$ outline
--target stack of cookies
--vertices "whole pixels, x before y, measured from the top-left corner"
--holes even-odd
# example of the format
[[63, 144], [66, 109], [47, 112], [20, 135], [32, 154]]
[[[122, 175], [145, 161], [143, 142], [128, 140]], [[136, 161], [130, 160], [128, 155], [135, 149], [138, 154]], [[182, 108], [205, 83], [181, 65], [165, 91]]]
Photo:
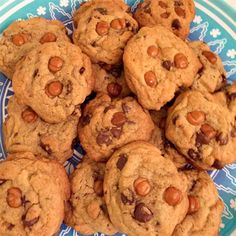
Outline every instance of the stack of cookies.
[[[121, 0], [93, 0], [83, 3], [73, 16], [74, 25], [73, 44], [67, 35], [64, 25], [58, 21], [39, 18], [15, 22], [4, 31], [0, 43], [0, 70], [12, 81], [14, 96], [10, 98], [8, 105], [8, 116], [3, 127], [4, 143], [9, 158], [0, 164], [0, 235], [47, 236], [55, 236], [63, 221], [85, 235], [101, 232], [109, 235], [120, 232], [135, 236], [143, 235], [162, 236], [218, 235], [223, 205], [214, 184], [205, 170], [220, 169], [236, 160], [234, 153], [236, 146], [236, 84], [226, 86], [226, 73], [220, 58], [204, 43], [199, 41], [191, 42], [187, 41], [190, 26], [195, 14], [194, 2], [190, 0], [146, 0], [138, 6], [134, 14], [130, 12], [130, 8]], [[73, 154], [73, 146], [79, 140], [87, 155], [68, 179], [62, 164]], [[97, 95], [88, 102], [86, 98], [93, 91]]]

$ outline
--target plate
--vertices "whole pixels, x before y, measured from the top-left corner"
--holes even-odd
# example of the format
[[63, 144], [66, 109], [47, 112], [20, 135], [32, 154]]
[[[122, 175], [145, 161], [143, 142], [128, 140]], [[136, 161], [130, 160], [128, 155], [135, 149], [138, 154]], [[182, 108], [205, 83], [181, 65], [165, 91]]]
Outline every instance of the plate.
[[[219, 54], [222, 59], [224, 65], [227, 72], [227, 78], [231, 81], [236, 80], [236, 25], [235, 21], [236, 11], [236, 2], [233, 0], [195, 0], [196, 10], [196, 15], [191, 25], [191, 29], [189, 39], [194, 40], [198, 39], [207, 43], [215, 53]], [[73, 13], [83, 1], [81, 0], [1, 0], [0, 9], [0, 32], [2, 32], [9, 24], [15, 20], [25, 19], [39, 16], [51, 19], [58, 19], [63, 21], [70, 35], [73, 30], [73, 25], [71, 19]], [[236, 235], [236, 163], [219, 170], [208, 172], [214, 181], [225, 206], [220, 227], [220, 236]], [[10, 81], [0, 73], [0, 128], [2, 131], [2, 124], [7, 114], [6, 108], [9, 97], [13, 95]], [[73, 156], [64, 164], [68, 173], [72, 172], [83, 156], [83, 151], [79, 143], [75, 148]], [[62, 225], [58, 236], [77, 236], [81, 235], [65, 225]], [[6, 156], [3, 146], [1, 131], [0, 142], [0, 160], [4, 160]], [[141, 0], [127, 0], [126, 2], [130, 5], [133, 11]], [[101, 233], [97, 233], [96, 236], [105, 236]], [[124, 236], [124, 234], [115, 234], [118, 236]]]

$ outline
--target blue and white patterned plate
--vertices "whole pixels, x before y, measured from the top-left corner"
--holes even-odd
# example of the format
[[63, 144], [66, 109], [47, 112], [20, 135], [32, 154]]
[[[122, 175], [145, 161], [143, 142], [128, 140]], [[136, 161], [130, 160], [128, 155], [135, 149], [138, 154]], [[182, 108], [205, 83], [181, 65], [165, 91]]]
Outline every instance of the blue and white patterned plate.
[[[190, 40], [194, 40], [198, 39], [207, 42], [213, 51], [220, 55], [227, 72], [227, 78], [231, 81], [236, 80], [236, 0], [195, 0], [196, 6], [196, 15], [191, 26]], [[38, 16], [54, 19], [58, 19], [64, 22], [69, 32], [72, 33], [73, 27], [71, 19], [73, 13], [79, 6], [83, 0], [0, 0], [0, 32], [2, 32], [9, 24], [15, 20], [25, 19]], [[220, 235], [225, 236], [236, 235], [236, 163], [228, 166], [221, 170], [217, 170], [210, 173], [210, 174], [216, 185], [221, 198], [224, 202], [225, 208], [222, 217], [222, 222], [220, 226]], [[0, 128], [2, 131], [2, 124], [6, 116], [6, 106], [9, 98], [13, 93], [10, 81], [0, 73]], [[83, 149], [78, 145], [74, 151], [73, 157], [65, 163], [65, 167], [70, 174], [83, 156]], [[81, 235], [65, 225], [62, 224], [59, 236], [77, 236]], [[3, 160], [6, 156], [3, 146], [1, 131], [0, 142], [0, 160]], [[140, 0], [125, 0], [134, 10]], [[93, 236], [105, 236], [101, 233], [98, 233]], [[115, 234], [117, 235], [124, 236], [121, 234]]]

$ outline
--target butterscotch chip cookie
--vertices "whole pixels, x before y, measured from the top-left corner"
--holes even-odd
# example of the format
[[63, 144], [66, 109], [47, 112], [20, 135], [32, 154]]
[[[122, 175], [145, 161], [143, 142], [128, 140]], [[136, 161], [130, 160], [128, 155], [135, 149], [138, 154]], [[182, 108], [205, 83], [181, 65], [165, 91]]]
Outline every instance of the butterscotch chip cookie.
[[226, 82], [226, 72], [223, 65], [220, 57], [211, 51], [208, 45], [200, 41], [194, 41], [189, 43], [189, 45], [195, 52], [198, 56], [202, 65], [202, 67], [198, 72], [195, 78], [192, 88], [198, 90], [212, 93], [219, 89], [223, 87]]
[[0, 40], [0, 71], [4, 73], [9, 79], [11, 79], [15, 70], [16, 63], [26, 55], [29, 51], [33, 49], [39, 45], [49, 42], [53, 42], [70, 41], [66, 33], [66, 29], [62, 22], [55, 20], [49, 20], [42, 18], [37, 17], [32, 19], [17, 21], [14, 22], [4, 31]]
[[129, 41], [125, 49], [124, 56], [124, 63], [125, 77], [130, 88], [137, 96], [139, 101], [142, 105], [144, 107], [148, 109], [158, 110], [174, 97], [175, 92], [181, 87], [188, 87], [192, 85], [195, 76], [201, 66], [200, 62], [192, 49], [183, 41], [174, 35], [173, 33], [161, 26], [157, 26], [152, 28], [144, 27]]
[[149, 140], [151, 136], [154, 125], [148, 112], [141, 107], [133, 97], [127, 97], [123, 99], [116, 99], [112, 100], [108, 95], [103, 94], [99, 94], [96, 98], [89, 103], [85, 108], [79, 124], [78, 133], [81, 144], [89, 157], [97, 161], [104, 161], [108, 159], [114, 151], [116, 149], [127, 143], [138, 140]]
[[79, 105], [83, 103], [87, 95], [91, 94], [94, 84], [94, 80], [92, 76], [91, 62], [87, 56], [81, 52], [79, 47], [67, 42], [54, 42], [41, 45], [30, 52], [17, 66], [13, 78], [13, 87], [15, 94], [19, 101], [29, 106], [44, 120], [49, 123], [57, 123], [65, 121], [73, 112], [79, 113]]
[[109, 235], [113, 235], [117, 232], [110, 221], [108, 214], [107, 209], [103, 195], [103, 182], [105, 170], [105, 163], [97, 163], [90, 159], [84, 156], [84, 158], [77, 168], [73, 173], [71, 177], [71, 189], [72, 193], [70, 201], [71, 206], [66, 215], [65, 220], [66, 223], [74, 228], [81, 233], [87, 235], [93, 234], [97, 232], [102, 232]]
[[132, 235], [171, 235], [176, 225], [182, 221], [188, 210], [187, 183], [186, 177], [183, 174], [179, 173], [173, 163], [169, 160], [164, 158], [156, 147], [148, 143], [144, 142], [138, 141], [126, 145], [116, 151], [107, 163], [104, 182], [104, 187], [105, 199], [110, 217], [113, 224], [122, 232]]
[[124, 77], [123, 66], [121, 65], [109, 65], [104, 63], [100, 63], [98, 64], [92, 64], [93, 75], [95, 79], [95, 83], [94, 90], [96, 92], [100, 92], [108, 94], [109, 96], [113, 98], [120, 97], [124, 97], [130, 94], [131, 92], [126, 82]]
[[206, 172], [201, 172], [193, 170], [189, 171], [183, 171], [187, 177], [189, 182], [188, 187], [189, 208], [188, 213], [182, 222], [178, 225], [176, 227], [173, 233], [173, 236], [190, 236], [194, 235], [198, 236], [207, 235], [218, 235], [221, 220], [221, 216], [224, 207], [223, 203], [219, 198], [217, 190], [213, 182], [209, 176]]
[[6, 161], [0, 163], [0, 235], [14, 236], [16, 235], [27, 236], [31, 235], [52, 236], [56, 234], [59, 229], [64, 217], [64, 204], [69, 198], [70, 193], [68, 177], [63, 167], [59, 163], [36, 156], [30, 153], [15, 153], [17, 154], [10, 155]]
[[137, 32], [138, 26], [137, 22], [132, 18], [131, 14], [128, 13], [129, 7], [121, 0], [112, 1], [108, 0], [92, 0], [85, 3], [75, 12], [73, 20], [74, 20], [75, 30], [73, 34], [73, 39], [74, 43], [80, 46], [83, 52], [90, 56], [91, 60], [95, 63], [99, 62], [103, 62], [109, 64], [116, 64], [122, 61], [122, 57], [124, 48], [128, 40]]
[[195, 10], [194, 1], [192, 0], [144, 0], [144, 2], [139, 4], [134, 15], [135, 19], [137, 20], [141, 27], [146, 26], [154, 26], [159, 24], [163, 26], [174, 33], [179, 37], [183, 39], [187, 38], [190, 30], [190, 24], [194, 18], [195, 14]]
[[234, 115], [230, 112], [228, 108], [217, 101], [214, 96], [206, 93], [202, 93], [198, 91], [188, 91], [179, 96], [172, 107], [168, 111], [168, 115], [166, 123], [166, 136], [176, 147], [181, 153], [185, 155], [192, 164], [201, 169], [210, 169], [214, 168], [221, 169], [225, 165], [232, 163], [236, 160], [235, 153], [236, 144], [235, 125]]
[[45, 122], [30, 108], [24, 105], [18, 103], [18, 102], [14, 96], [10, 98], [8, 105], [8, 117], [4, 123], [3, 130], [4, 141], [6, 150], [8, 153], [23, 152], [28, 151], [36, 154], [40, 154], [50, 159], [55, 159], [62, 163], [72, 156], [73, 152], [73, 141], [77, 136], [77, 127], [79, 120], [79, 116], [75, 115], [68, 117], [67, 121], [56, 124], [50, 124]]

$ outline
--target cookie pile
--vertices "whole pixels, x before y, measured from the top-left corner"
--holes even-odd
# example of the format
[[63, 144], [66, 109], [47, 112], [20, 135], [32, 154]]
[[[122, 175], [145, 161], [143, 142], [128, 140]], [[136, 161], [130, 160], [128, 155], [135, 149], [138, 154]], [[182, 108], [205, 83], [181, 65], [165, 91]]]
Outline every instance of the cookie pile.
[[[8, 156], [7, 160], [0, 164], [0, 235], [47, 236], [55, 235], [63, 221], [85, 235], [101, 232], [110, 235], [121, 232], [136, 236], [140, 235], [163, 236], [218, 235], [223, 205], [213, 182], [205, 170], [220, 169], [236, 160], [234, 153], [236, 146], [236, 84], [226, 85], [226, 74], [220, 57], [213, 53], [205, 43], [198, 41], [190, 42], [186, 39], [195, 13], [194, 1], [190, 0], [143, 0], [133, 14], [122, 0], [93, 0], [83, 3], [73, 16], [74, 25], [73, 44], [67, 34], [64, 26], [60, 21], [37, 18], [14, 22], [3, 33], [0, 43], [0, 69], [12, 82], [15, 95], [9, 99], [8, 114], [3, 127], [4, 143]], [[86, 156], [69, 178], [62, 165], [73, 154], [73, 146], [78, 140], [86, 152]], [[93, 91], [97, 95], [87, 101], [86, 97]]]

